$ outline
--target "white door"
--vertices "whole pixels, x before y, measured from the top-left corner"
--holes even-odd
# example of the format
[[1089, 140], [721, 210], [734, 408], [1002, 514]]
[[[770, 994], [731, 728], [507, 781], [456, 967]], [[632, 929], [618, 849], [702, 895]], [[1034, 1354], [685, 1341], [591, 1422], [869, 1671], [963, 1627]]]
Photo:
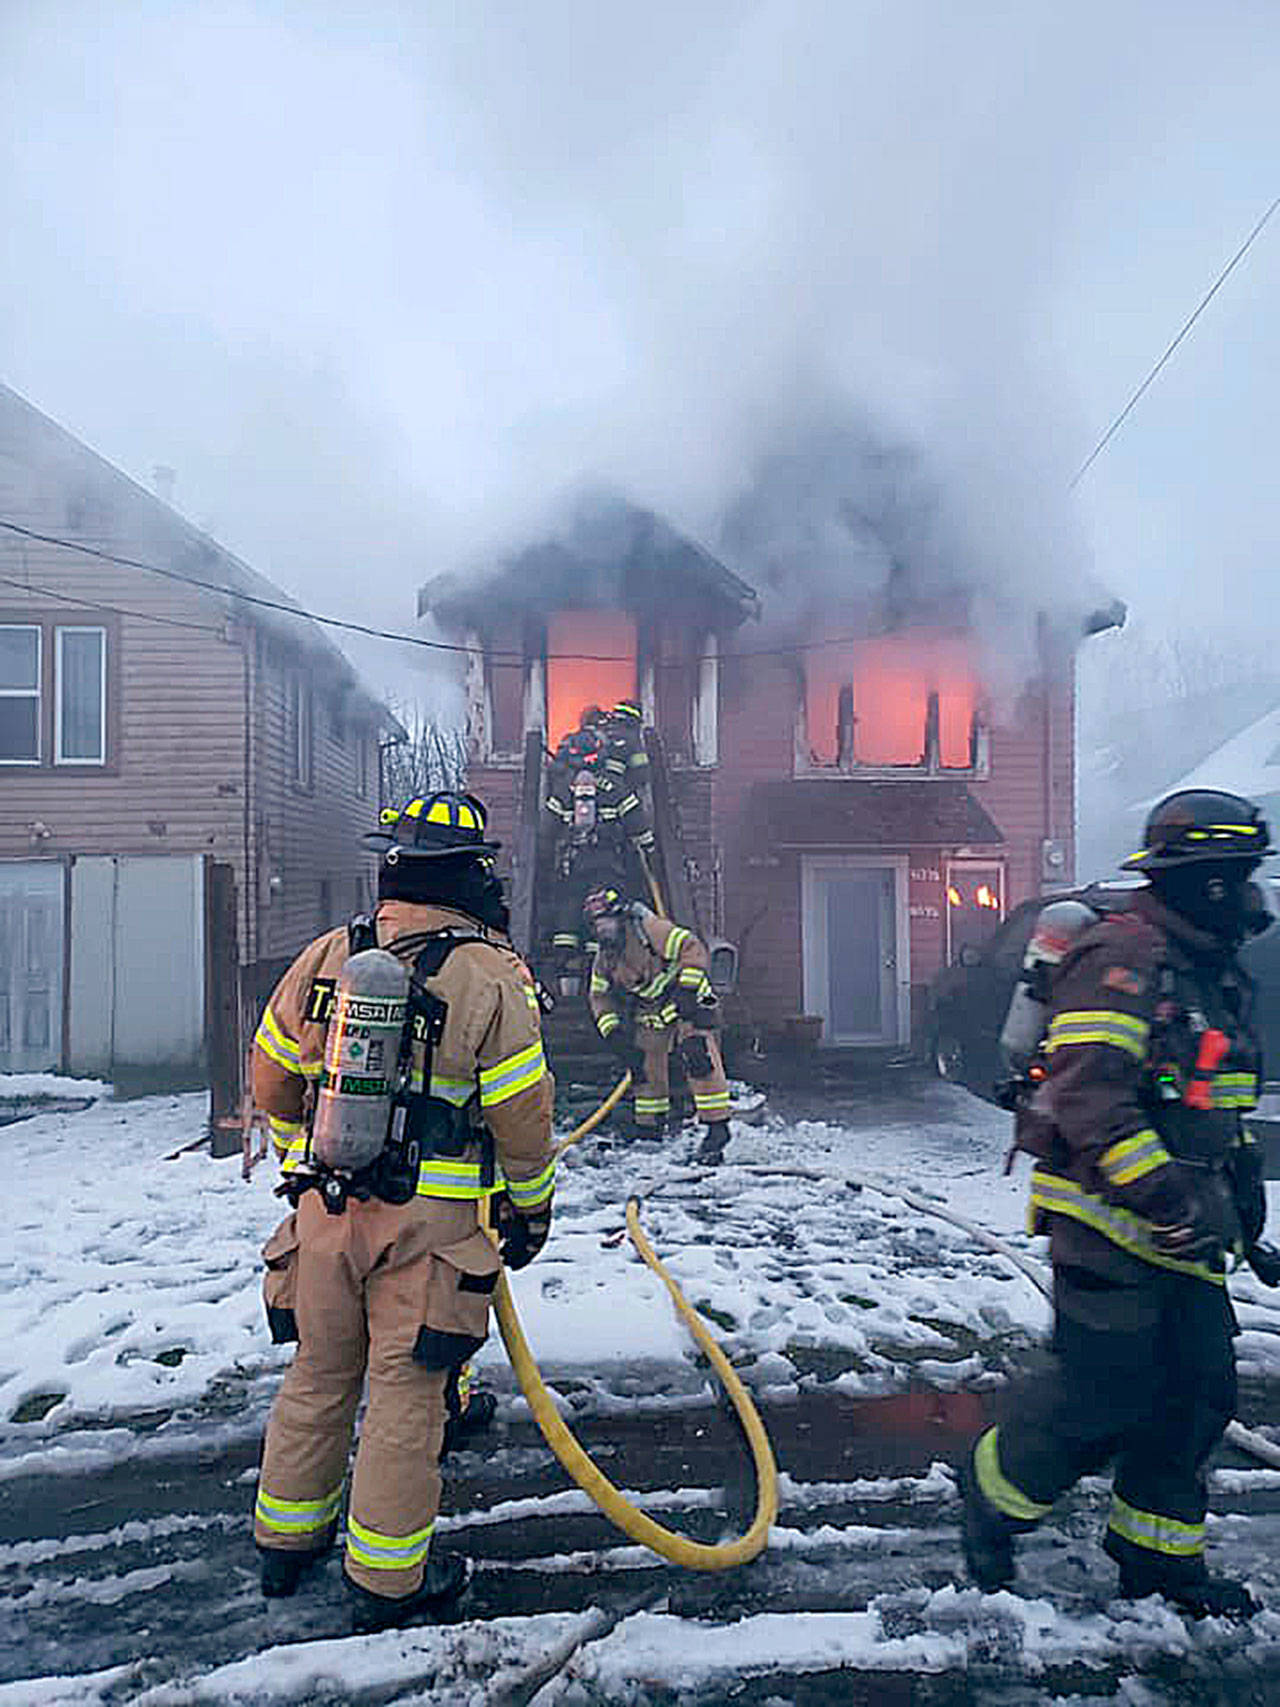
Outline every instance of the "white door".
[[63, 1046], [65, 869], [57, 860], [0, 862], [0, 1073], [57, 1071], [62, 1067]]
[[802, 876], [805, 1009], [824, 1018], [823, 1043], [830, 1046], [895, 1045], [906, 1041], [909, 1023], [909, 979], [905, 858], [845, 856], [805, 859]]

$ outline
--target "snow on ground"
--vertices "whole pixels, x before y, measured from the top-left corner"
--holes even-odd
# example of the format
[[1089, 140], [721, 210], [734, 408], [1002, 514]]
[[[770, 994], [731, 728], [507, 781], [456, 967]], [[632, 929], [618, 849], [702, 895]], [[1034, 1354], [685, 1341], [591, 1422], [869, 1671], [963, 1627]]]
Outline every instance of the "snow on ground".
[[[645, 1229], [690, 1299], [707, 1313], [748, 1384], [772, 1396], [824, 1390], [868, 1394], [995, 1384], [1049, 1323], [1046, 1302], [1016, 1266], [960, 1228], [929, 1218], [894, 1194], [905, 1187], [985, 1227], [1037, 1262], [1045, 1252], [1024, 1234], [1026, 1163], [1006, 1178], [1007, 1117], [952, 1087], [933, 1085], [830, 1102], [821, 1122], [784, 1102], [758, 1126], [737, 1125], [722, 1169], [697, 1169], [693, 1133], [640, 1149], [584, 1141], [563, 1162], [552, 1240], [539, 1261], [512, 1279], [517, 1304], [536, 1355], [566, 1404], [596, 1411], [705, 1402], [706, 1379], [657, 1279], [638, 1261], [622, 1233], [626, 1192], [642, 1195]], [[78, 1114], [45, 1114], [0, 1130], [14, 1202], [0, 1258], [0, 1478], [114, 1467], [133, 1457], [202, 1448], [256, 1431], [289, 1349], [271, 1348], [261, 1316], [259, 1248], [283, 1212], [269, 1165], [244, 1183], [238, 1163], [188, 1149], [205, 1127], [206, 1099], [195, 1095], [98, 1104]], [[1046, 1600], [940, 1587], [911, 1560], [954, 1553], [954, 1476], [937, 1462], [922, 1474], [817, 1483], [793, 1457], [782, 1480], [783, 1512], [769, 1557], [782, 1585], [822, 1580], [835, 1559], [880, 1559], [900, 1590], [853, 1600], [858, 1610], [750, 1611], [732, 1624], [699, 1623], [662, 1609], [634, 1613], [582, 1648], [540, 1704], [664, 1699], [718, 1688], [717, 1679], [850, 1668], [867, 1672], [965, 1672], [984, 1643], [1014, 1659], [1024, 1678], [1056, 1666], [1118, 1667], [1129, 1653], [1213, 1661], [1215, 1631], [1193, 1632], [1158, 1603], [1108, 1610], [1104, 1598], [1056, 1609]], [[361, 1641], [304, 1640], [166, 1681], [145, 1665], [0, 1684], [0, 1707], [82, 1703], [292, 1702], [365, 1698], [476, 1704], [584, 1630], [581, 1612], [534, 1612]], [[65, 1559], [99, 1556], [108, 1535], [20, 1541], [0, 1549], [0, 1572], [37, 1574], [21, 1601], [24, 1617], [56, 1616], [67, 1594], [87, 1611], [111, 1598], [145, 1598], [150, 1578], [198, 1573], [199, 1537], [242, 1519], [189, 1512], [122, 1529], [112, 1546], [138, 1560], [120, 1575], [38, 1578]], [[455, 1546], [481, 1544], [511, 1520], [582, 1522], [586, 1497], [568, 1489], [445, 1516]], [[1245, 1372], [1280, 1376], [1280, 1301], [1249, 1277], [1234, 1277]], [[636, 1548], [562, 1542], [552, 1555], [498, 1559], [508, 1573], [652, 1574], [654, 1560]], [[646, 1505], [681, 1522], [722, 1510], [722, 1489], [700, 1485], [644, 1494]], [[1219, 1471], [1215, 1499], [1265, 1500], [1276, 1491], [1271, 1471]], [[511, 1416], [520, 1410], [496, 1334], [480, 1358]], [[1268, 1612], [1247, 1638], [1267, 1666], [1280, 1659], [1280, 1617]], [[1214, 1520], [1215, 1539], [1231, 1541], [1257, 1520], [1228, 1511]], [[1028, 1551], [1033, 1574], [1063, 1541], [1045, 1532]], [[152, 1549], [194, 1548], [179, 1564], [157, 1565]]]
[[25, 1074], [0, 1074], [0, 1103], [74, 1097], [98, 1100], [111, 1095], [113, 1086], [103, 1081], [70, 1077], [51, 1073], [29, 1073]]

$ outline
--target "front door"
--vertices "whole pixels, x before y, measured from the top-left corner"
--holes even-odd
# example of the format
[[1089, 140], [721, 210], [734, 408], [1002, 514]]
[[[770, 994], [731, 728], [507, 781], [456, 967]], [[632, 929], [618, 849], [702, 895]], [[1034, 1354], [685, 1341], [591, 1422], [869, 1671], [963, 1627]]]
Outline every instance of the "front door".
[[64, 866], [58, 861], [0, 862], [0, 1073], [56, 1071], [62, 1066], [64, 974]]
[[805, 1007], [824, 1019], [823, 1042], [829, 1046], [892, 1045], [904, 1041], [902, 991], [908, 987], [905, 924], [900, 903], [904, 879], [899, 861], [850, 858], [806, 859], [803, 874]]

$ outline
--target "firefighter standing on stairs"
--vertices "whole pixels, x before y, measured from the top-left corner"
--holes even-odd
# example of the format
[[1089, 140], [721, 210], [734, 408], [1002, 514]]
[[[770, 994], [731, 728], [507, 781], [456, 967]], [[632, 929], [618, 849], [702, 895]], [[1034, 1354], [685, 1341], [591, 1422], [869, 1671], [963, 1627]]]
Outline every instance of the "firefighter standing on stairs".
[[1018, 1110], [1015, 1144], [1036, 1156], [1031, 1193], [1033, 1228], [1050, 1234], [1055, 1300], [1052, 1372], [1013, 1393], [1007, 1418], [981, 1435], [964, 1471], [963, 1543], [970, 1575], [988, 1592], [1014, 1580], [1013, 1536], [1034, 1526], [1081, 1476], [1114, 1461], [1113, 1495], [1104, 1548], [1120, 1567], [1120, 1593], [1134, 1599], [1156, 1592], [1192, 1615], [1249, 1616], [1258, 1606], [1242, 1583], [1209, 1575], [1205, 1562], [1206, 1460], [1235, 1411], [1234, 1316], [1224, 1280], [1227, 1256], [1255, 1252], [1266, 1214], [1259, 1154], [1242, 1125], [1241, 1112], [1257, 1102], [1261, 1064], [1250, 1022], [1251, 985], [1234, 952], [1260, 923], [1260, 890], [1248, 879], [1268, 849], [1268, 827], [1249, 800], [1200, 789], [1169, 796], [1149, 816], [1143, 850], [1125, 863], [1151, 883], [1116, 902], [1070, 944], [1052, 976], [1037, 1085]]
[[584, 902], [584, 920], [596, 947], [590, 970], [589, 1003], [601, 1038], [632, 1073], [636, 1136], [661, 1137], [670, 1115], [669, 1063], [673, 1046], [678, 1049], [695, 1108], [706, 1129], [698, 1160], [719, 1163], [729, 1138], [730, 1097], [717, 1036], [721, 1008], [708, 978], [708, 952], [694, 932], [658, 915], [638, 901], [625, 901], [615, 888], [594, 891]]
[[[440, 1490], [440, 1451], [461, 1372], [484, 1339], [500, 1258], [478, 1223], [482, 1199], [493, 1204], [505, 1266], [521, 1267], [540, 1251], [549, 1231], [554, 1174], [551, 1128], [553, 1085], [544, 1061], [538, 1003], [531, 977], [506, 940], [507, 915], [479, 800], [441, 792], [385, 815], [375, 918], [325, 935], [305, 949], [275, 988], [255, 1038], [252, 1092], [268, 1118], [294, 1211], [267, 1243], [265, 1291], [273, 1337], [299, 1340], [268, 1421], [255, 1513], [265, 1595], [292, 1594], [304, 1569], [324, 1557], [336, 1532], [354, 1420], [367, 1372], [370, 1395], [351, 1480], [344, 1568], [357, 1629], [376, 1629], [413, 1621], [458, 1596], [468, 1577], [464, 1560], [430, 1550]], [[354, 1171], [334, 1170], [324, 1158], [316, 1109], [336, 1090], [356, 1094], [370, 1082], [326, 1070], [326, 1053], [360, 1041], [360, 1008], [342, 1006], [355, 948], [377, 945], [413, 969], [401, 1049], [413, 1089], [375, 1162]]]
[[[628, 701], [606, 714], [594, 705], [583, 712], [579, 728], [562, 738], [549, 765], [542, 823], [544, 862], [556, 872], [556, 892], [550, 909], [553, 924], [551, 947], [560, 978], [577, 976], [583, 950], [582, 907], [587, 893], [604, 886], [629, 887], [630, 860], [650, 858], [654, 849], [654, 835], [646, 798], [648, 763], [637, 707]], [[637, 878], [644, 865], [634, 867]]]

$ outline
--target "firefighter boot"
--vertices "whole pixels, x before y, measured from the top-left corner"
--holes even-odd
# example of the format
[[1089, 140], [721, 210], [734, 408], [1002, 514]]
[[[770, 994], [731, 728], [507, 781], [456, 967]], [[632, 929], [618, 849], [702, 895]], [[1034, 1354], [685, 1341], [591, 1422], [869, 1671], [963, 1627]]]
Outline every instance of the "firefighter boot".
[[261, 1592], [265, 1598], [284, 1598], [295, 1594], [303, 1575], [323, 1562], [333, 1548], [333, 1533], [319, 1548], [300, 1550], [258, 1546], [261, 1566]]
[[729, 1124], [727, 1120], [707, 1123], [701, 1145], [694, 1159], [699, 1163], [711, 1166], [718, 1166], [722, 1161], [730, 1135]]
[[[1120, 1567], [1119, 1598], [1137, 1601], [1153, 1595], [1160, 1596], [1177, 1610], [1192, 1618], [1219, 1617], [1245, 1621], [1261, 1611], [1262, 1607], [1244, 1584], [1232, 1578], [1211, 1575], [1206, 1571], [1201, 1574], [1173, 1575], [1156, 1558], [1150, 1562], [1134, 1559], [1127, 1548], [1118, 1560]], [[1109, 1544], [1110, 1536], [1104, 1542], [1104, 1550], [1116, 1556]]]
[[961, 1534], [963, 1555], [970, 1579], [985, 1593], [993, 1593], [1010, 1586], [1015, 1579], [1014, 1529], [1010, 1522], [989, 1504], [977, 1484], [971, 1455], [959, 1470], [958, 1478], [962, 1496]]
[[421, 1586], [410, 1595], [396, 1598], [375, 1594], [343, 1575], [351, 1600], [353, 1629], [357, 1633], [368, 1633], [426, 1622], [436, 1617], [446, 1616], [469, 1584], [472, 1569], [469, 1561], [460, 1555], [431, 1553], [426, 1560]]

